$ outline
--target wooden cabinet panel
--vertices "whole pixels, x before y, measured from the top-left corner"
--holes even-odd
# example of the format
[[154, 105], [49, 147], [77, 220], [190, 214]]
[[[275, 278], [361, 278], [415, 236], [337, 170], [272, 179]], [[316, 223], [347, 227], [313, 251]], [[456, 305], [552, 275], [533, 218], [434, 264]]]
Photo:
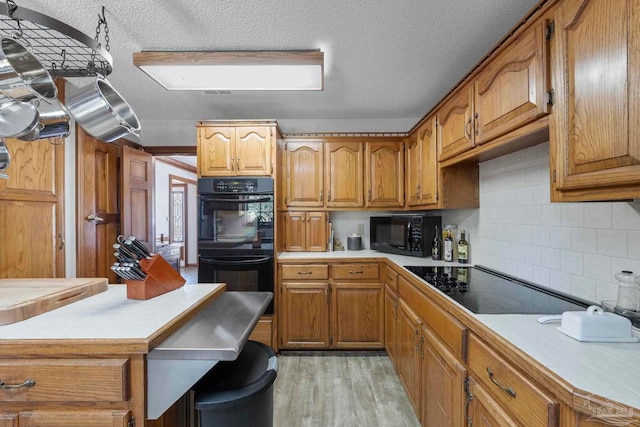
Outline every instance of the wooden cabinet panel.
[[235, 175], [235, 127], [198, 127], [198, 151], [197, 155], [199, 166], [199, 172], [201, 176], [231, 176]]
[[463, 426], [464, 401], [465, 397], [464, 384], [467, 372], [463, 365], [456, 358], [439, 340], [428, 328], [423, 326], [422, 331], [422, 345], [421, 349], [422, 365], [422, 396], [421, 400], [422, 408], [422, 425], [435, 427], [444, 426], [459, 427]]
[[45, 359], [27, 360], [0, 360], [0, 376], [5, 384], [21, 384], [30, 379], [35, 380], [35, 385], [14, 390], [0, 390], [0, 397], [1, 401], [22, 402], [87, 402], [106, 401], [115, 402], [128, 400], [129, 383], [128, 378], [129, 365], [127, 359]]
[[559, 424], [559, 403], [512, 366], [504, 359], [473, 335], [469, 339], [469, 367], [470, 373], [514, 419], [523, 425], [534, 427], [539, 426], [553, 427]]
[[282, 328], [282, 346], [298, 348], [326, 348], [330, 347], [329, 324], [329, 283], [283, 283], [280, 307], [282, 314], [280, 321]]
[[439, 109], [437, 113], [438, 131], [438, 138], [439, 160], [442, 161], [473, 148], [473, 126], [472, 119], [474, 114], [473, 105], [473, 86], [469, 84], [463, 87], [450, 99], [443, 105]]
[[364, 280], [362, 279], [370, 280], [379, 278], [379, 265], [376, 263], [360, 263], [358, 264], [336, 264], [332, 266], [332, 278], [340, 280]]
[[327, 233], [327, 212], [308, 212], [306, 215], [306, 246], [308, 251], [313, 252], [325, 252], [327, 249], [328, 240]]
[[546, 100], [548, 63], [547, 44], [545, 40], [546, 22], [539, 22], [522, 34], [508, 47], [489, 63], [487, 67], [479, 74], [474, 83], [475, 123], [475, 144], [481, 144], [519, 127], [548, 113], [548, 105]]
[[436, 155], [437, 151], [437, 130], [435, 117], [431, 117], [418, 129], [417, 134], [418, 142], [421, 146], [420, 153], [420, 168], [419, 191], [420, 205], [428, 205], [437, 203], [438, 199], [438, 164]]
[[126, 427], [129, 422], [131, 415], [129, 411], [119, 410], [105, 410], [101, 411], [76, 411], [72, 412], [66, 411], [47, 411], [21, 412], [19, 416], [19, 427], [58, 427], [62, 426], [69, 427], [84, 427], [88, 426], [95, 427]]
[[327, 248], [327, 212], [294, 212], [290, 211], [284, 213], [285, 227], [285, 250], [294, 252], [299, 251], [324, 252]]
[[324, 203], [324, 190], [323, 186], [324, 174], [324, 150], [322, 141], [313, 141], [297, 142], [287, 141], [286, 146], [286, 205], [294, 207], [322, 207]]
[[384, 316], [383, 299], [383, 285], [379, 283], [362, 283], [358, 284], [350, 283], [333, 283], [332, 288], [332, 318], [333, 344], [335, 348], [382, 348], [384, 344], [384, 337], [383, 320]]
[[397, 370], [398, 365], [397, 355], [398, 349], [397, 328], [398, 326], [398, 295], [388, 283], [385, 286], [384, 318], [385, 330], [384, 329], [385, 345], [385, 349], [391, 361]]
[[407, 153], [406, 157], [407, 171], [406, 170], [407, 192], [406, 197], [408, 206], [416, 206], [420, 204], [420, 190], [421, 168], [421, 144], [416, 131], [406, 140]]
[[[399, 300], [398, 341], [398, 357], [399, 375], [418, 418], [421, 419], [420, 388], [420, 384], [421, 376], [420, 371], [421, 367], [419, 350], [420, 346], [421, 330], [422, 323], [420, 319], [402, 299]], [[405, 280], [400, 277], [400, 281]]]
[[472, 398], [470, 398], [467, 412], [473, 426], [490, 427], [516, 427], [519, 425], [512, 420], [498, 404], [491, 398], [488, 393], [469, 376], [469, 393]]
[[0, 427], [18, 427], [18, 414], [16, 413], [0, 413]]
[[364, 207], [363, 174], [364, 155], [362, 142], [330, 142], [325, 144], [325, 162], [327, 169], [325, 189], [328, 191], [326, 207]]
[[281, 280], [320, 280], [322, 279], [327, 280], [329, 277], [329, 265], [281, 265]]
[[637, 71], [640, 67], [640, 14], [637, 0], [568, 0], [561, 3], [556, 12], [552, 54], [553, 68], [552, 81], [556, 94], [556, 102], [550, 124], [552, 167], [555, 183], [551, 184], [563, 194], [552, 194], [553, 201], [574, 200], [630, 199], [640, 196], [640, 129], [637, 125], [640, 121], [640, 82], [637, 77]]
[[402, 141], [398, 141], [394, 143], [384, 142], [366, 142], [366, 163], [365, 167], [366, 175], [365, 186], [367, 189], [366, 207], [402, 207], [404, 204], [404, 153]]
[[272, 149], [271, 127], [240, 127], [236, 128], [236, 137], [235, 158], [237, 175], [249, 176], [272, 175], [272, 169], [271, 155]]

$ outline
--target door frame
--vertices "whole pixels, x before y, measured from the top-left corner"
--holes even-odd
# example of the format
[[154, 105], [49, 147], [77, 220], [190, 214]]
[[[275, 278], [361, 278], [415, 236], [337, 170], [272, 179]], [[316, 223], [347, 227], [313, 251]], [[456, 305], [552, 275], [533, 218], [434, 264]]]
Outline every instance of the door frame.
[[[188, 202], [189, 185], [193, 185], [196, 192], [197, 192], [197, 181], [188, 179], [177, 175], [168, 174], [169, 186], [169, 192], [168, 190], [169, 198], [169, 218], [170, 222], [169, 227], [169, 232], [172, 243], [173, 241], [172, 229], [173, 213], [173, 206], [172, 192], [174, 186], [183, 186], [185, 195], [184, 204], [184, 237], [183, 246], [185, 267], [189, 266], [188, 258], [189, 234], [190, 229], [188, 220], [190, 209], [194, 209], [197, 207], [191, 207]], [[175, 180], [180, 184], [174, 184]]]

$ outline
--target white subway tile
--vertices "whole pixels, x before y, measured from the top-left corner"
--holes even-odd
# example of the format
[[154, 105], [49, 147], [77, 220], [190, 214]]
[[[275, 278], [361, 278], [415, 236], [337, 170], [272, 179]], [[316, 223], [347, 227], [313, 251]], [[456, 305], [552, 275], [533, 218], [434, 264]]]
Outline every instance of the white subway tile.
[[519, 264], [518, 262], [518, 272], [517, 276], [524, 280], [529, 281], [533, 281], [532, 265], [524, 262], [520, 262]]
[[640, 230], [640, 202], [629, 203], [627, 202], [619, 202], [613, 203], [612, 216], [612, 228], [626, 230]]
[[594, 302], [596, 301], [596, 287], [595, 280], [587, 278], [582, 276], [572, 275], [571, 278], [571, 294], [578, 297]]
[[541, 247], [533, 245], [525, 245], [525, 255], [524, 260], [528, 263], [537, 266], [541, 265]]
[[527, 206], [525, 210], [525, 224], [530, 225], [541, 225], [541, 207], [536, 205], [531, 206]]
[[555, 270], [550, 270], [550, 279], [549, 286], [553, 289], [566, 293], [571, 294], [571, 275], [567, 273], [562, 272]]
[[640, 231], [628, 231], [628, 254], [629, 258], [640, 259]]
[[528, 206], [533, 205], [533, 192], [532, 187], [526, 187], [518, 189], [517, 200], [518, 205], [523, 206]]
[[533, 189], [533, 203], [537, 205], [544, 205], [550, 203], [550, 190], [548, 184], [542, 184], [540, 185], [536, 185]]
[[623, 230], [597, 230], [597, 253], [599, 254], [617, 257], [627, 257], [627, 232]]
[[573, 228], [571, 232], [572, 232], [572, 241], [571, 248], [576, 251], [584, 252], [589, 253], [597, 253], [597, 237], [595, 229], [577, 228]]
[[533, 241], [533, 227], [531, 226], [525, 225], [521, 225], [519, 226], [518, 227], [518, 235], [517, 237], [519, 242], [526, 244], [531, 244]]
[[503, 266], [504, 270], [503, 271], [507, 274], [514, 276], [518, 276], [518, 262], [512, 259], [504, 259]]
[[589, 228], [610, 229], [612, 225], [612, 203], [607, 202], [605, 203], [586, 203], [584, 207], [584, 227]]
[[532, 268], [533, 275], [532, 280], [533, 282], [543, 286], [549, 286], [550, 278], [550, 270], [546, 268], [535, 265]]
[[561, 250], [561, 270], [564, 272], [575, 275], [583, 275], [583, 253], [567, 250]]
[[550, 246], [550, 227], [546, 226], [535, 226], [533, 229], [533, 243], [540, 246]]
[[570, 203], [562, 205], [562, 225], [568, 227], [583, 227], [584, 221], [584, 208], [583, 204], [579, 203]]
[[611, 282], [613, 279], [613, 275], [611, 269], [611, 258], [607, 256], [592, 254], [584, 254], [584, 276], [592, 279]]
[[550, 246], [555, 248], [566, 249], [571, 249], [572, 245], [571, 228], [567, 227], [550, 227]]
[[618, 293], [618, 286], [612, 283], [608, 282], [600, 281], [596, 281], [596, 298], [595, 302], [600, 303], [604, 300], [616, 301]]
[[[637, 274], [640, 274], [640, 260], [634, 260], [626, 258], [620, 258], [613, 257], [611, 260], [611, 264], [612, 276], [619, 272], [624, 270], [631, 271]], [[616, 281], [614, 277], [613, 276], [611, 280], [614, 284]]]
[[560, 250], [555, 248], [541, 247], [541, 262], [542, 266], [554, 270], [561, 270], [561, 259]]
[[510, 258], [515, 260], [518, 261], [524, 262], [525, 260], [524, 251], [525, 253], [525, 245], [521, 243], [513, 242], [512, 244], [511, 242], [511, 247], [510, 251], [511, 255]]
[[562, 206], [557, 204], [542, 205], [542, 225], [557, 226], [562, 226]]

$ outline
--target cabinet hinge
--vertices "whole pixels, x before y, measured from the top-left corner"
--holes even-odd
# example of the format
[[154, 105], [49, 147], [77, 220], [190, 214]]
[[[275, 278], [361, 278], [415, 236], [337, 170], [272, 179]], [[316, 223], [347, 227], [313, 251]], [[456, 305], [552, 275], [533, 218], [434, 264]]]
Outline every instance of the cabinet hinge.
[[554, 169], [552, 173], [552, 180], [555, 184], [556, 180], [556, 170]]
[[135, 419], [133, 417], [128, 421], [127, 426], [128, 427], [135, 427]]
[[545, 37], [546, 40], [551, 40], [555, 31], [555, 21], [552, 20], [547, 23]]
[[554, 89], [549, 89], [547, 92], [547, 104], [551, 106], [555, 105], [554, 104]]
[[440, 193], [436, 192], [435, 197], [436, 203], [439, 199], [439, 194]]

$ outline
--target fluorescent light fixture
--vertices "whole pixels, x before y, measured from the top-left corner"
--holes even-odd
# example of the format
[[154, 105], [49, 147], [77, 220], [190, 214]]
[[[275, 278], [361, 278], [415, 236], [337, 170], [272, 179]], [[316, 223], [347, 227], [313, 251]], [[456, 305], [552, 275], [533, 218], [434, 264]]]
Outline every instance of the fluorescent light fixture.
[[323, 90], [324, 53], [318, 50], [307, 50], [303, 51], [228, 51], [208, 52], [204, 51], [186, 52], [134, 52], [132, 63], [168, 90], [232, 90], [236, 91], [247, 90]]

